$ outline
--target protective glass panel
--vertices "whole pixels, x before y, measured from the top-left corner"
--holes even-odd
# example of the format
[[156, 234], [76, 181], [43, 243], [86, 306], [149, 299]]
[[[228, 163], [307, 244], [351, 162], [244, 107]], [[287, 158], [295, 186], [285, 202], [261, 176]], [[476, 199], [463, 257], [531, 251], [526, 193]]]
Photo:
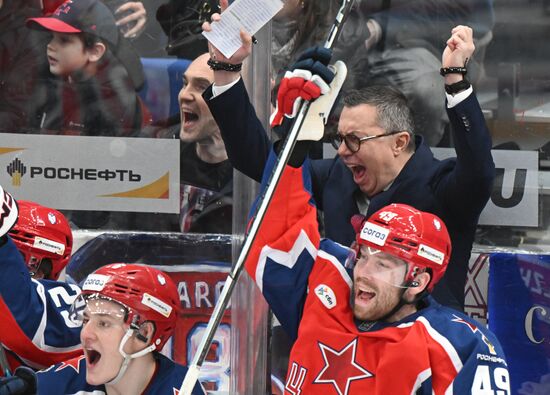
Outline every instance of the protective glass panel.
[[[28, 23], [27, 19], [73, 14], [61, 0], [4, 0], [0, 2], [0, 43], [5, 61], [0, 66], [0, 184], [17, 199], [34, 201], [64, 212], [75, 234], [70, 276], [77, 282], [100, 265], [115, 262], [147, 262], [174, 269], [187, 319], [178, 322], [178, 333], [167, 347], [167, 353], [181, 363], [190, 363], [230, 266], [240, 250], [248, 212], [262, 168], [250, 159], [254, 149], [245, 149], [242, 141], [227, 147], [202, 95], [215, 78], [207, 63], [207, 46], [199, 26], [219, 9], [216, 0], [144, 0], [140, 1], [104, 0], [94, 16], [101, 21], [101, 46], [93, 38], [49, 32], [43, 20]], [[439, 73], [442, 51], [454, 25], [471, 25], [476, 49], [467, 66], [467, 79], [472, 83], [490, 136], [496, 178], [484, 193], [488, 198], [473, 234], [474, 250], [468, 262], [468, 278], [464, 285], [465, 311], [483, 323], [487, 322], [488, 251], [543, 253], [550, 249], [548, 230], [550, 147], [548, 140], [550, 113], [550, 53], [547, 49], [549, 0], [357, 1], [334, 48], [332, 61], [343, 60], [349, 69], [340, 97], [354, 90], [383, 84], [401, 90], [411, 107], [415, 135], [421, 135], [438, 160], [453, 157], [463, 145], [458, 132], [468, 133], [472, 120], [448, 117], [443, 77]], [[272, 319], [272, 332], [267, 334], [254, 284], [244, 284], [235, 301], [235, 322], [226, 312], [204, 368], [203, 383], [209, 392], [263, 392], [269, 373], [274, 373], [272, 393], [283, 392], [291, 343], [276, 319]], [[307, 47], [324, 42], [342, 1], [288, 1], [272, 22], [272, 31], [257, 34], [259, 42], [244, 69], [246, 84], [264, 128], [269, 131], [268, 116], [274, 108], [277, 89], [285, 69], [293, 64]], [[313, 159], [333, 159], [338, 152], [330, 145], [345, 104], [339, 98], [327, 118], [324, 138], [309, 151]], [[242, 159], [239, 169], [249, 182], [233, 187], [233, 167], [226, 152], [231, 149]], [[458, 198], [464, 208], [482, 188], [474, 182], [461, 193], [446, 198]], [[335, 238], [325, 220], [336, 212], [319, 213], [322, 235]], [[370, 201], [363, 196], [354, 196], [358, 210], [366, 214]], [[389, 126], [365, 129], [363, 136], [399, 130]], [[361, 179], [369, 167], [352, 162], [356, 181]], [[75, 293], [58, 293], [57, 300], [71, 306]], [[382, 143], [391, 136], [362, 142], [363, 150]], [[533, 279], [544, 294], [539, 277], [522, 270], [524, 280]], [[272, 361], [265, 354], [266, 336], [271, 336]], [[474, 175], [479, 173], [480, 164], [466, 161]], [[254, 304], [254, 325], [247, 322], [250, 305]], [[544, 371], [540, 377], [524, 380], [544, 385]], [[231, 366], [231, 361], [241, 360], [246, 368]], [[535, 318], [542, 318], [542, 310], [535, 308]], [[239, 333], [240, 340], [231, 337], [232, 330]]]

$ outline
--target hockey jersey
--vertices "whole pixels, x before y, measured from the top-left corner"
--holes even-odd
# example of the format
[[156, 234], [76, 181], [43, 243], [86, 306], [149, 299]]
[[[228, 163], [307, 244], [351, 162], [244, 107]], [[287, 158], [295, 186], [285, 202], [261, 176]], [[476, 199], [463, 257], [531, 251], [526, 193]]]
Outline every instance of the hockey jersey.
[[[361, 324], [355, 321], [350, 305], [352, 274], [343, 266], [350, 249], [326, 239], [321, 240], [318, 229], [316, 208], [312, 199], [310, 177], [305, 164], [303, 168], [286, 167], [260, 228], [246, 263], [246, 269], [260, 289], [280, 322], [294, 341], [290, 356], [284, 394], [322, 394], [330, 395], [373, 394], [510, 394], [509, 374], [502, 348], [494, 335], [475, 321], [457, 311], [441, 306], [430, 297], [425, 299], [424, 308], [398, 322], [390, 323]], [[264, 183], [274, 164], [273, 152], [264, 173]]]
[[12, 369], [19, 365], [24, 364], [37, 369], [46, 367], [56, 363], [82, 354], [79, 335], [81, 327], [70, 319], [70, 308], [81, 290], [78, 286], [57, 281], [32, 279], [21, 254], [9, 236], [6, 243], [0, 247], [0, 341], [7, 350], [7, 355]]
[[[96, 395], [106, 395], [106, 390], [104, 385], [91, 385], [86, 382], [86, 363], [84, 355], [56, 365], [37, 373], [37, 387], [39, 395], [57, 395], [61, 394]], [[142, 395], [151, 395], [155, 394], [170, 395], [177, 395], [187, 372], [187, 368], [174, 362], [168, 358], [158, 353], [154, 353], [157, 364], [155, 372], [152, 379]], [[205, 392], [198, 381], [192, 392], [193, 395], [205, 395]]]

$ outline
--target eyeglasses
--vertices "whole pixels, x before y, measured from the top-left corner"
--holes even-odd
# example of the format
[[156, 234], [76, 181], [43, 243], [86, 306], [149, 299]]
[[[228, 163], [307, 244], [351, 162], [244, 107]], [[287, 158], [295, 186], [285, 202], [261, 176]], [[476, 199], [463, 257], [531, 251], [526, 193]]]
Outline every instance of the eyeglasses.
[[379, 138], [394, 135], [403, 131], [392, 131], [392, 132], [371, 136], [359, 137], [351, 133], [349, 134], [343, 135], [339, 133], [333, 136], [331, 143], [335, 149], [338, 149], [342, 142], [343, 141], [348, 149], [353, 153], [355, 153], [359, 151], [362, 142]]

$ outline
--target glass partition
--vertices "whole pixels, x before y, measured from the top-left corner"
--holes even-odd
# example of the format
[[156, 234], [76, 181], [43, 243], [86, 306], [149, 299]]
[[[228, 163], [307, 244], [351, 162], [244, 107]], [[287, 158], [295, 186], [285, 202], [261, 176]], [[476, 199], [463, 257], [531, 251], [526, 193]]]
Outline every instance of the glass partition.
[[[174, 247], [167, 252], [161, 246], [177, 246], [187, 252], [191, 244], [198, 261], [216, 261], [220, 268], [197, 292], [215, 292], [230, 263], [237, 258], [244, 236], [249, 208], [258, 189], [256, 181], [234, 170], [218, 127], [201, 95], [213, 82], [213, 73], [206, 63], [209, 57], [200, 26], [218, 7], [216, 0], [146, 0], [134, 2], [104, 0], [91, 15], [98, 20], [98, 30], [86, 30], [68, 38], [59, 32], [52, 32], [45, 18], [61, 18], [79, 11], [77, 6], [57, 0], [0, 0], [0, 35], [2, 54], [0, 73], [0, 184], [18, 200], [30, 200], [62, 211], [69, 220], [75, 235], [75, 254], [86, 240], [118, 234], [127, 244], [142, 233], [152, 251], [158, 250], [163, 262], [176, 256]], [[357, 0], [333, 52], [332, 61], [343, 60], [349, 71], [341, 93], [342, 98], [353, 90], [380, 84], [396, 88], [404, 94], [412, 110], [415, 134], [422, 135], [437, 159], [455, 157], [457, 140], [445, 109], [444, 81], [440, 73], [442, 51], [454, 25], [472, 26], [476, 51], [467, 64], [467, 79], [472, 83], [490, 134], [496, 176], [476, 230], [465, 291], [465, 311], [487, 324], [490, 253], [550, 254], [549, 218], [550, 196], [550, 49], [547, 39], [550, 27], [550, 3], [546, 0], [473, 0], [377, 1]], [[217, 379], [204, 379], [211, 393], [255, 394], [282, 391], [290, 342], [275, 317], [269, 317], [262, 296], [245, 273], [215, 347], [223, 348], [225, 368]], [[267, 130], [277, 88], [286, 67], [292, 65], [306, 48], [323, 43], [341, 2], [337, 0], [288, 1], [269, 26], [257, 33], [258, 42], [244, 67], [243, 78], [260, 121]], [[333, 159], [337, 154], [330, 141], [336, 131], [343, 104], [339, 99], [328, 118], [324, 139], [310, 152], [314, 159]], [[541, 294], [547, 299], [550, 280], [544, 269], [536, 276]], [[549, 323], [544, 309], [534, 310], [542, 328]], [[520, 268], [525, 284], [532, 280], [526, 264]], [[188, 364], [191, 355], [186, 348], [177, 360]], [[138, 255], [126, 253], [113, 258], [139, 260]], [[208, 245], [224, 241], [223, 254]], [[191, 280], [200, 284], [199, 269]], [[497, 258], [492, 261], [505, 265], [507, 260]], [[267, 132], [273, 142], [281, 137]], [[115, 25], [129, 15], [130, 22]], [[463, 196], [477, 191], [475, 184]], [[535, 297], [536, 306], [546, 306]], [[213, 351], [212, 360], [222, 355]]]

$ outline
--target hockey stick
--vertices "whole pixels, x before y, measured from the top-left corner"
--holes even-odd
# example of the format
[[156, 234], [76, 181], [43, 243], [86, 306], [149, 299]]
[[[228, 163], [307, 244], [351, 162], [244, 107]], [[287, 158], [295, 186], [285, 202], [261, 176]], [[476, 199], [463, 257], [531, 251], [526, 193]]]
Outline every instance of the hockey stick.
[[[272, 173], [248, 231], [243, 246], [236, 263], [232, 268], [227, 278], [201, 340], [180, 389], [180, 395], [190, 395], [198, 379], [199, 373], [216, 331], [220, 323], [237, 281], [263, 219], [296, 142], [310, 105], [309, 101], [304, 101], [280, 152], [275, 168]], [[338, 12], [324, 45], [328, 49], [332, 49], [341, 31], [341, 26], [345, 21], [353, 4], [354, 0], [342, 0], [342, 4]]]

